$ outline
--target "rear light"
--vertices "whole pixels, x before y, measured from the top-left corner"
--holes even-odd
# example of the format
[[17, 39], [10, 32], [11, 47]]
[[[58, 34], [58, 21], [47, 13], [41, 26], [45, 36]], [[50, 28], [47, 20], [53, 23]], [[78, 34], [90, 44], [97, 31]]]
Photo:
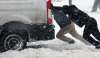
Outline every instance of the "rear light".
[[52, 19], [48, 18], [48, 24], [50, 29], [56, 28], [55, 27], [53, 24], [53, 23]]
[[53, 23], [52, 19], [52, 15], [51, 10], [52, 6], [51, 1], [53, 0], [48, 0], [47, 3], [47, 20], [48, 18], [47, 23], [50, 25], [54, 24]]
[[53, 22], [51, 18], [48, 18], [47, 24], [48, 23], [49, 25], [53, 24]]
[[47, 3], [48, 10], [49, 9], [53, 8], [50, 6], [52, 6], [51, 3], [52, 0], [48, 0]]

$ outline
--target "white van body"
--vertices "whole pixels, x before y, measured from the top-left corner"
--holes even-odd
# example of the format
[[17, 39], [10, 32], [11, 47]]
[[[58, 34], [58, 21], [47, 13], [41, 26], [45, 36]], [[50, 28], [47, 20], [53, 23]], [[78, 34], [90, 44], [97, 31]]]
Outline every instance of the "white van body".
[[12, 21], [22, 21], [22, 22], [35, 24], [42, 23], [47, 23], [47, 0], [0, 0], [0, 25], [1, 25], [7, 22]]
[[52, 22], [51, 9], [52, 9], [51, 6], [52, 6], [51, 4], [51, 0], [46, 1], [48, 0], [0, 0], [0, 52], [2, 52], [10, 50], [20, 50], [24, 49], [27, 45], [27, 42], [34, 42], [42, 40], [43, 41], [48, 40], [52, 40], [56, 37], [55, 36], [54, 26]]

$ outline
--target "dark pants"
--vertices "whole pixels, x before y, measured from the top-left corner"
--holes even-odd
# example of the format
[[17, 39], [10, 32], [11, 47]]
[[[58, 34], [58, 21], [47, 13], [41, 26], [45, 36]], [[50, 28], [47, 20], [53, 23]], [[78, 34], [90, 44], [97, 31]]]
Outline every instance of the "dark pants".
[[[96, 46], [96, 45], [100, 44], [99, 42], [100, 40], [100, 33], [97, 26], [97, 22], [93, 19], [94, 20], [90, 20], [86, 25], [84, 31], [83, 36], [85, 39], [86, 40], [92, 44]], [[96, 40], [90, 36], [92, 34], [96, 39]]]

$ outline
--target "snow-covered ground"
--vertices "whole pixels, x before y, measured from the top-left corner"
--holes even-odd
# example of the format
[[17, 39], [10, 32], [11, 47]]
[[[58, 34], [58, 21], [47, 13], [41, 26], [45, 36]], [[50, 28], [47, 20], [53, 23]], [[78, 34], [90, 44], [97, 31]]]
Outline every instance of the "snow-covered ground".
[[[33, 46], [35, 44], [40, 44], [44, 47], [36, 49], [34, 48], [28, 48], [21, 51], [9, 51], [2, 53], [0, 53], [0, 58], [100, 58], [100, 52], [99, 48], [98, 50], [93, 47], [94, 46], [89, 46], [85, 45], [81, 42], [72, 37], [71, 35], [67, 34], [65, 35], [68, 36], [76, 40], [76, 43], [74, 44], [69, 44], [65, 42], [61, 41], [57, 39], [52, 40], [48, 41], [44, 41], [33, 43], [29, 43], [29, 46]], [[96, 19], [98, 23], [99, 31], [100, 29], [100, 22], [99, 24], [100, 20], [100, 10], [97, 10], [99, 11], [92, 13], [93, 12], [89, 12], [91, 11], [94, 0], [73, 0], [73, 4], [74, 4], [79, 8], [87, 13], [92, 17], [96, 18]], [[76, 31], [77, 29], [78, 33], [82, 35], [82, 32], [84, 27], [82, 28], [78, 28], [80, 27], [76, 26]], [[65, 5], [67, 2], [63, 0], [63, 1], [59, 3], [55, 3], [55, 5]], [[59, 27], [55, 22], [54, 20], [54, 24], [56, 25], [56, 33], [58, 32], [60, 28]]]

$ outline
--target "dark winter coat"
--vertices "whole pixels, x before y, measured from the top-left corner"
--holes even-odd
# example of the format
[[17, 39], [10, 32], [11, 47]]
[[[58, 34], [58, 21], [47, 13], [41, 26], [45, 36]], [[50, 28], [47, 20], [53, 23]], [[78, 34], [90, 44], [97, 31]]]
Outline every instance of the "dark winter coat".
[[97, 26], [96, 20], [93, 18], [89, 16], [88, 15], [88, 14], [84, 12], [79, 9], [74, 5], [69, 6], [67, 9], [68, 9], [67, 11], [65, 6], [64, 10], [66, 14], [70, 14], [68, 15], [70, 16], [72, 21], [76, 23], [78, 26], [83, 27], [81, 26], [86, 25]]
[[63, 12], [62, 7], [53, 7], [52, 9], [52, 13], [54, 16], [55, 21], [59, 24], [58, 25], [62, 28], [71, 23], [70, 18], [69, 20], [68, 16], [65, 16], [67, 15]]
[[74, 21], [77, 25], [81, 27], [87, 23], [90, 19], [91, 18], [87, 15], [89, 14], [87, 14], [76, 7], [77, 6], [71, 5], [73, 6], [69, 6], [69, 13], [68, 11], [69, 16], [73, 19], [71, 20]]

